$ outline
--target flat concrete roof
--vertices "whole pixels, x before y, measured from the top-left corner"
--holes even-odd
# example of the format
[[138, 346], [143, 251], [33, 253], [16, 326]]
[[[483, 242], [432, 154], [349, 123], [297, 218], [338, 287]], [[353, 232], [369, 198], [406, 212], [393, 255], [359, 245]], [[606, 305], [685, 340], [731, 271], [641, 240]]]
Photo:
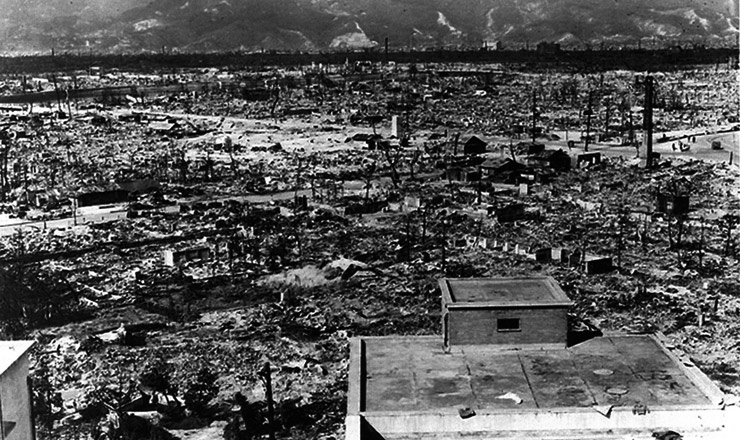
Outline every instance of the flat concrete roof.
[[500, 278], [443, 278], [439, 280], [445, 303], [451, 305], [503, 306], [507, 307], [516, 306], [569, 306], [573, 304], [552, 277], [542, 277]]
[[4, 374], [7, 369], [9, 368], [32, 347], [35, 342], [31, 341], [22, 340], [20, 341], [0, 341], [0, 375]]
[[[361, 338], [358, 351], [353, 348], [352, 365], [358, 366], [361, 383], [358, 394], [349, 400], [358, 400], [360, 412], [420, 412], [469, 407], [478, 410], [521, 409], [530, 410], [610, 405], [632, 407], [637, 404], [652, 406], [712, 405], [719, 390], [696, 367], [688, 368], [671, 355], [657, 339], [648, 335], [621, 335], [595, 338], [567, 349], [503, 351], [485, 347], [453, 347], [451, 353], [444, 352], [439, 336], [424, 337], [383, 337]], [[358, 380], [358, 373], [352, 371], [350, 381]]]

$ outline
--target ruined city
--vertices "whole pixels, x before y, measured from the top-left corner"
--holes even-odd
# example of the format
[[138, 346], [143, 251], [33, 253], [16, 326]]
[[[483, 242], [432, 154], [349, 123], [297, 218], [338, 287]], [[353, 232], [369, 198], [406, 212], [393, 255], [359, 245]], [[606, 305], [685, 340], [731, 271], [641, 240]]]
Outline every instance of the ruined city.
[[632, 47], [567, 47], [566, 41], [486, 42], [478, 47], [423, 49], [420, 37], [401, 46], [386, 38], [369, 48], [335, 47], [327, 51], [155, 52], [140, 54], [72, 51], [0, 56], [0, 440], [271, 439], [371, 440], [474, 439], [734, 439], [740, 432], [740, 80], [736, 31], [728, 45], [675, 44], [646, 37]]

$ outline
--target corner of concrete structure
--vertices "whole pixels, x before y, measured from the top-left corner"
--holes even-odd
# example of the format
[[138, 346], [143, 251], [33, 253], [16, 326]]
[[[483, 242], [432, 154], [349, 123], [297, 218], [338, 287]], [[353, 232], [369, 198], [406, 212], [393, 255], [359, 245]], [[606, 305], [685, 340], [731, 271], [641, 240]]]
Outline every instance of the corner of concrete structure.
[[562, 302], [565, 307], [571, 307], [575, 304], [567, 295], [562, 289], [557, 281], [551, 276], [543, 277], [545, 281], [549, 286], [551, 290], [557, 298]]
[[363, 435], [363, 420], [362, 411], [364, 411], [366, 366], [365, 365], [365, 343], [362, 337], [355, 337], [350, 339], [350, 354], [348, 374], [347, 411], [345, 419], [345, 440], [360, 440], [365, 437]]
[[0, 359], [0, 375], [4, 374], [5, 370], [13, 367], [15, 363], [20, 361], [23, 357], [27, 355], [31, 349], [36, 343], [34, 340], [16, 340], [12, 341], [0, 341], [3, 347], [12, 347], [13, 352], [10, 356]]
[[724, 430], [724, 432], [737, 434], [736, 433], [740, 432], [740, 402], [731, 406], [727, 406], [722, 409], [728, 414], [726, 416], [727, 424]]
[[351, 416], [359, 415], [363, 409], [364, 395], [365, 368], [364, 347], [365, 343], [361, 337], [355, 337], [350, 340], [350, 356], [348, 374], [347, 412], [347, 419]]
[[[0, 419], [14, 421], [13, 432], [6, 438], [10, 439], [29, 440], [35, 438], [35, 429], [33, 415], [31, 388], [29, 380], [29, 352], [35, 341], [2, 341], [7, 350], [0, 359], [0, 401], [1, 410]], [[5, 438], [4, 427], [0, 427], [0, 437]], [[7, 351], [13, 351], [8, 356]]]
[[361, 440], [362, 435], [361, 437], [362, 418], [359, 414], [355, 415], [350, 415], [348, 414], [345, 419], [345, 440]]
[[448, 278], [438, 278], [438, 284], [440, 288], [441, 292], [442, 307], [444, 311], [445, 305], [454, 303], [448, 282]]
[[662, 341], [668, 340], [662, 332], [657, 333], [648, 335], [656, 344], [669, 358], [673, 360], [678, 367], [711, 402], [715, 405], [723, 405], [725, 402], [725, 395], [714, 382], [696, 366], [690, 363], [691, 366], [687, 365], [686, 361], [681, 359], [669, 350]]

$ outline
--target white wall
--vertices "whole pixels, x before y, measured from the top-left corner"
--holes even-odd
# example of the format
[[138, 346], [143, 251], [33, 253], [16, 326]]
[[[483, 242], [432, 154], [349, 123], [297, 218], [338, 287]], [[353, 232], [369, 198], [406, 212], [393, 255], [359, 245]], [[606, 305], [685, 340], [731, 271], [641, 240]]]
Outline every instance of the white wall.
[[2, 402], [3, 421], [16, 423], [15, 427], [11, 430], [5, 438], [5, 440], [32, 440], [32, 425], [30, 410], [30, 397], [28, 393], [27, 379], [29, 367], [28, 354], [22, 356], [0, 376], [0, 398]]

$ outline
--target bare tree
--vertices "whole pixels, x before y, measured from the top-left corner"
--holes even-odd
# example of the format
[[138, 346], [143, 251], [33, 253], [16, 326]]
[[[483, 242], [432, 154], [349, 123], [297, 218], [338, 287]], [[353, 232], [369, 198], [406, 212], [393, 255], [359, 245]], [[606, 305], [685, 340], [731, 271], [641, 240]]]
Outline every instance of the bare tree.
[[182, 184], [187, 182], [189, 163], [185, 156], [185, 152], [181, 150], [180, 156], [176, 162], [180, 172], [180, 180]]
[[363, 173], [364, 187], [366, 191], [365, 196], [365, 203], [369, 202], [369, 194], [377, 167], [376, 162], [373, 161], [367, 164], [363, 169]]
[[233, 177], [235, 178], [238, 177], [238, 163], [234, 155], [234, 147], [233, 142], [230, 136], [227, 136], [224, 140], [224, 149], [228, 152], [230, 159], [230, 165]]
[[687, 224], [685, 215], [676, 215], [668, 217], [668, 227], [669, 249], [675, 251], [677, 260], [679, 266], [684, 267], [686, 262], [684, 248], [684, 239], [688, 232]]
[[214, 178], [214, 170], [215, 162], [211, 157], [210, 153], [208, 153], [202, 165], [204, 174], [204, 181], [212, 181]]
[[701, 221], [700, 232], [700, 239], [698, 245], [698, 262], [699, 268], [698, 266], [699, 271], [702, 271], [703, 267], [704, 252], [705, 246], [705, 220], [703, 217], [699, 220]]
[[740, 217], [736, 214], [727, 214], [721, 218], [721, 227], [723, 231], [724, 241], [723, 252], [725, 256], [730, 256], [734, 258], [736, 254], [736, 240], [733, 236], [733, 232], [740, 222]]
[[422, 152], [417, 148], [412, 154], [412, 155], [409, 161], [409, 168], [410, 178], [411, 180], [415, 180], [415, 172], [414, 168], [417, 163], [418, 162], [419, 162], [422, 155]]
[[276, 109], [281, 97], [281, 94], [278, 73], [277, 75], [277, 71], [275, 74], [273, 87], [272, 88], [272, 101], [270, 109], [270, 117], [276, 120]]
[[400, 176], [397, 169], [397, 166], [401, 158], [402, 154], [400, 150], [394, 150], [389, 144], [385, 144], [385, 145], [382, 149], [385, 158], [391, 171], [391, 179], [393, 184], [395, 188], [398, 188], [400, 183]]
[[11, 147], [15, 138], [15, 132], [8, 130], [0, 131], [0, 142], [2, 145], [0, 152], [0, 183], [2, 194], [2, 200], [3, 202], [7, 201], [7, 193], [9, 189], [8, 168], [8, 158]]

